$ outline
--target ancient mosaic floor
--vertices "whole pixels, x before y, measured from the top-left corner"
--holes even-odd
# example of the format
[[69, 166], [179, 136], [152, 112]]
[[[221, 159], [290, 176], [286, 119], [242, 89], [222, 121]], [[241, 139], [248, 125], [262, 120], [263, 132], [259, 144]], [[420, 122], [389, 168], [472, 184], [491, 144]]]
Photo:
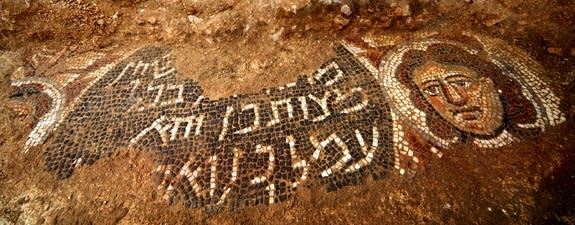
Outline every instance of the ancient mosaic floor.
[[24, 114], [35, 115], [38, 119], [22, 149], [24, 153], [31, 151], [44, 151], [46, 170], [52, 171], [57, 179], [65, 179], [72, 175], [75, 168], [90, 164], [122, 147], [130, 147], [153, 154], [157, 167], [152, 173], [165, 199], [189, 207], [202, 207], [207, 209], [238, 208], [248, 205], [271, 204], [290, 198], [296, 190], [317, 182], [328, 191], [364, 182], [368, 177], [381, 178], [389, 173], [412, 174], [434, 158], [441, 158], [445, 151], [455, 144], [473, 145], [482, 148], [497, 148], [539, 135], [547, 128], [564, 122], [565, 118], [559, 107], [560, 100], [540, 77], [545, 70], [524, 52], [501, 41], [469, 33], [442, 35], [430, 32], [413, 35], [349, 38], [335, 48], [336, 56], [328, 60], [314, 73], [278, 87], [220, 99], [210, 99], [196, 82], [176, 80], [177, 73], [170, 47], [152, 46], [126, 51], [103, 51], [65, 57], [58, 51], [45, 50], [31, 55], [27, 62], [37, 73], [13, 79], [12, 107]]

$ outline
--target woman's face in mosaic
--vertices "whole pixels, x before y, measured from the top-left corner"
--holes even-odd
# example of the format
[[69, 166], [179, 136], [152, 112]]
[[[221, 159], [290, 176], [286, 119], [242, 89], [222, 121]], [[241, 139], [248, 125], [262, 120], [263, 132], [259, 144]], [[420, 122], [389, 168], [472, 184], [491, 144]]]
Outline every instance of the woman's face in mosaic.
[[413, 72], [413, 79], [419, 90], [425, 98], [442, 117], [459, 129], [463, 131], [481, 135], [488, 135], [493, 133], [502, 124], [503, 112], [503, 108], [497, 90], [493, 81], [489, 78], [485, 77], [481, 77], [473, 70], [464, 66], [440, 64], [432, 61], [429, 61], [424, 64], [415, 68]]

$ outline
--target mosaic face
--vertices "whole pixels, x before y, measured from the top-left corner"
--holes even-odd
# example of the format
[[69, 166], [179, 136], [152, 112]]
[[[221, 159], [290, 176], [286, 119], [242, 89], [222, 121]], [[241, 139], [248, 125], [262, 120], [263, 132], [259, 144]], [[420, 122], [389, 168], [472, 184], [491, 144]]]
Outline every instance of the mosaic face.
[[[435, 156], [440, 157], [452, 143], [463, 142], [486, 148], [501, 147], [526, 136], [518, 136], [524, 130], [540, 131], [547, 126], [557, 125], [565, 120], [558, 107], [560, 101], [537, 76], [543, 70], [533, 67], [539, 65], [520, 52], [486, 38], [464, 34], [462, 39], [436, 39], [432, 34], [420, 39], [385, 38], [380, 41], [367, 38], [357, 42], [347, 42], [335, 48], [336, 56], [328, 60], [314, 73], [279, 87], [213, 100], [203, 94], [202, 88], [194, 81], [178, 81], [170, 49], [161, 47], [146, 47], [131, 51], [114, 51], [65, 57], [65, 51], [58, 52], [56, 58], [37, 60], [50, 54], [36, 54], [30, 60], [37, 76], [13, 80], [15, 106], [23, 113], [28, 112], [39, 117], [24, 146], [24, 152], [35, 149], [43, 149], [48, 171], [53, 171], [58, 179], [68, 178], [78, 166], [90, 164], [122, 147], [143, 150], [152, 155], [157, 167], [152, 172], [165, 199], [171, 202], [180, 202], [187, 207], [203, 207], [207, 209], [238, 208], [248, 205], [270, 204], [286, 200], [300, 187], [315, 183], [321, 184], [329, 191], [361, 183], [368, 177], [381, 178], [394, 169], [401, 173], [412, 172]], [[51, 65], [36, 65], [45, 60]]]
[[502, 124], [503, 110], [494, 82], [489, 78], [479, 76], [476, 72], [469, 68], [457, 65], [446, 65], [430, 61], [412, 70], [413, 80], [425, 98], [442, 117], [450, 122], [459, 129], [468, 132], [484, 135], [491, 134]]

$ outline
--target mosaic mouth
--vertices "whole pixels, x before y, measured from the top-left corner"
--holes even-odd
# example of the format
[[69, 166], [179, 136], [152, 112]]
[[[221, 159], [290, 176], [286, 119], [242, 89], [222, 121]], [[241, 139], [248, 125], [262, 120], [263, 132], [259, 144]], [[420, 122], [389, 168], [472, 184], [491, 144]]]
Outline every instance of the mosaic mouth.
[[[203, 90], [194, 80], [179, 81], [170, 48], [149, 46], [127, 53], [115, 53], [80, 55], [70, 59], [49, 60], [71, 68], [41, 77], [26, 77], [12, 82], [12, 86], [21, 94], [12, 96], [17, 103], [24, 99], [35, 106], [21, 112], [37, 113], [39, 117], [24, 147], [24, 152], [41, 148], [44, 152], [48, 172], [53, 170], [59, 180], [69, 177], [78, 166], [91, 164], [122, 146], [149, 151], [157, 165], [153, 173], [166, 200], [182, 202], [185, 207], [238, 208], [249, 205], [277, 203], [289, 198], [303, 185], [319, 181], [329, 191], [361, 183], [370, 176], [380, 178], [393, 171], [403, 174], [415, 172], [432, 158], [440, 158], [452, 144], [462, 142], [484, 148], [496, 148], [512, 144], [515, 140], [529, 138], [521, 130], [542, 130], [563, 123], [566, 119], [559, 109], [560, 100], [540, 77], [544, 71], [540, 65], [520, 50], [490, 38], [462, 32], [458, 37], [429, 33], [407, 37], [370, 37], [346, 40], [335, 48], [336, 56], [328, 60], [313, 74], [300, 77], [291, 83], [257, 92], [213, 100], [203, 94]], [[477, 86], [471, 82], [455, 82], [449, 91], [472, 100], [464, 105], [449, 106], [454, 99], [427, 92], [416, 84], [419, 68], [426, 68], [419, 76], [428, 79], [456, 79], [437, 75], [439, 71], [454, 69], [487, 81]], [[485, 137], [465, 138], [467, 133], [490, 134]], [[501, 102], [515, 107], [501, 108]], [[472, 88], [483, 91], [477, 96]], [[514, 122], [501, 124], [501, 120]]]
[[483, 111], [482, 112], [481, 107], [477, 106], [473, 106], [469, 107], [457, 108], [454, 110], [452, 110], [452, 113], [461, 120], [477, 120], [480, 116]]

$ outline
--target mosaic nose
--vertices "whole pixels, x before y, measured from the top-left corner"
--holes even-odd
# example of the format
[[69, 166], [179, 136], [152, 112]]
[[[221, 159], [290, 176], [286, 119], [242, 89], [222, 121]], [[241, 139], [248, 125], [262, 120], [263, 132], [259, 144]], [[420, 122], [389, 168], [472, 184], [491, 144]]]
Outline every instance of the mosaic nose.
[[443, 90], [444, 92], [445, 98], [447, 102], [454, 105], [461, 106], [465, 104], [467, 102], [468, 96], [464, 89], [460, 87], [459, 88], [456, 84], [445, 82], [447, 81], [442, 81]]

